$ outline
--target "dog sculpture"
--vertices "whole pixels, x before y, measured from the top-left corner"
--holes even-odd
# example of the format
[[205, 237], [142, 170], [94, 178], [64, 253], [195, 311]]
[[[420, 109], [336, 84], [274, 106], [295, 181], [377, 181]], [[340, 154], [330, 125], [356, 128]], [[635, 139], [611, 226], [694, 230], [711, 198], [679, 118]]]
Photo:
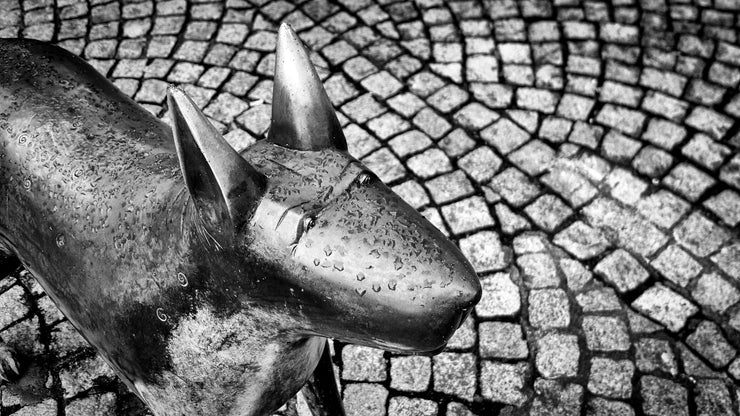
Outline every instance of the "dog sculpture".
[[[271, 125], [268, 138], [237, 154], [181, 89], [171, 88], [167, 93], [175, 140], [169, 128], [124, 95], [82, 60], [59, 48], [29, 40], [0, 40], [0, 259], [7, 264], [18, 260], [31, 272], [69, 320], [156, 415], [261, 415], [270, 413], [302, 388], [318, 365], [327, 337], [397, 351], [432, 354], [440, 351], [480, 297], [478, 276], [455, 246], [348, 153], [341, 127], [304, 47], [287, 25], [279, 28]], [[319, 368], [326, 376], [327, 362]]]

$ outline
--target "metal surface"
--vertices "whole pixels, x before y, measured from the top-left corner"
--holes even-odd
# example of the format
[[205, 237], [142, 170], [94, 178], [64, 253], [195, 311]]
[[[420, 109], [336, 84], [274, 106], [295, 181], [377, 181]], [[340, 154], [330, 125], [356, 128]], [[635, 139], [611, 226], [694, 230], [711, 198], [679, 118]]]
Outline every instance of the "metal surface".
[[344, 416], [345, 413], [334, 374], [328, 342], [313, 374], [304, 387], [301, 392], [314, 416]]
[[35, 41], [0, 40], [0, 214], [0, 249], [6, 257], [17, 257], [81, 333], [157, 415], [204, 414], [262, 415], [273, 411], [303, 386], [318, 365], [327, 337], [403, 352], [438, 353], [480, 297], [480, 285], [472, 268], [456, 247], [349, 154], [325, 93], [306, 54], [289, 27], [280, 27], [275, 89], [276, 104], [269, 140], [259, 142], [238, 155], [183, 92], [172, 88], [168, 97], [175, 133], [128, 98], [84, 62], [61, 49]]

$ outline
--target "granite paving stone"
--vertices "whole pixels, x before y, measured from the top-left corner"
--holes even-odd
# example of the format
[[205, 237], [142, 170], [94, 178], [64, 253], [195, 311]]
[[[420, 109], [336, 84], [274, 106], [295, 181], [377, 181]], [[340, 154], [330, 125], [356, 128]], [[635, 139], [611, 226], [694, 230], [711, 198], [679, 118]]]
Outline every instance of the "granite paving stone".
[[560, 199], [553, 195], [548, 194], [540, 197], [524, 209], [525, 213], [530, 217], [535, 224], [545, 231], [553, 231], [569, 217], [573, 211]]
[[549, 333], [536, 340], [535, 345], [535, 365], [539, 373], [546, 378], [570, 377], [578, 375], [579, 358], [581, 353], [577, 336], [557, 333]]
[[632, 304], [635, 309], [644, 313], [652, 319], [662, 324], [672, 331], [677, 332], [686, 324], [686, 320], [698, 311], [697, 307], [684, 297], [661, 284], [657, 284], [641, 294]]
[[632, 165], [638, 172], [653, 178], [658, 178], [663, 176], [673, 163], [673, 157], [667, 152], [654, 146], [648, 145], [641, 149], [633, 160]]
[[648, 256], [656, 252], [666, 242], [667, 238], [664, 234], [642, 217], [634, 212], [619, 205], [616, 201], [600, 197], [584, 208], [583, 212], [591, 225], [597, 227], [606, 235], [614, 236], [620, 245], [643, 256]]
[[114, 393], [104, 393], [106, 394], [95, 395], [71, 401], [65, 408], [65, 414], [71, 416], [94, 416], [111, 414], [115, 414], [116, 410], [116, 397]]
[[571, 206], [575, 207], [579, 207], [587, 202], [598, 194], [597, 188], [590, 183], [583, 175], [565, 165], [557, 165], [551, 167], [548, 173], [541, 178], [542, 182], [568, 201]]
[[676, 358], [671, 346], [670, 342], [663, 339], [651, 338], [646, 337], [640, 339], [635, 344], [635, 359], [637, 368], [644, 373], [649, 373], [655, 370], [660, 370], [673, 375], [677, 374], [678, 370]]
[[392, 397], [389, 402], [388, 411], [388, 416], [436, 416], [438, 404], [430, 400], [422, 399], [416, 399], [400, 396], [398, 397]]
[[478, 338], [478, 332], [473, 318], [469, 317], [460, 325], [457, 331], [448, 342], [447, 349], [452, 350], [466, 350], [470, 349], [475, 345]]
[[697, 395], [696, 397], [697, 415], [707, 416], [711, 415], [722, 416], [729, 416], [734, 414], [731, 394], [726, 385], [721, 380], [702, 380], [696, 384]]
[[527, 399], [526, 388], [528, 373], [528, 367], [526, 363], [511, 364], [501, 363], [490, 361], [484, 361], [481, 370], [481, 395], [487, 399], [502, 403], [513, 405], [518, 407], [525, 403]]
[[731, 190], [724, 190], [708, 199], [702, 204], [722, 219], [725, 224], [731, 227], [736, 226], [740, 221], [740, 194]]
[[680, 244], [694, 254], [700, 257], [704, 257], [714, 252], [730, 237], [727, 231], [714, 223], [700, 213], [693, 213], [676, 227], [674, 231], [674, 236]]
[[521, 307], [521, 297], [518, 288], [512, 280], [509, 273], [500, 272], [482, 279], [481, 283], [483, 291], [482, 297], [480, 302], [476, 307], [476, 312], [478, 316], [485, 318], [491, 318], [499, 316], [512, 316], [518, 313]]
[[577, 384], [569, 383], [563, 383], [553, 380], [537, 379], [534, 384], [535, 393], [530, 414], [541, 416], [554, 416], [558, 415], [569, 416], [578, 416], [583, 399], [583, 387]]
[[674, 415], [689, 415], [686, 389], [679, 384], [663, 378], [647, 375], [640, 378], [640, 393], [643, 399], [642, 408], [644, 413], [651, 416]]
[[499, 237], [494, 231], [482, 231], [460, 240], [460, 249], [466, 256], [472, 259], [471, 262], [476, 272], [481, 273], [504, 269], [509, 263], [509, 257], [501, 245]]
[[[395, 137], [389, 141], [390, 148], [397, 154], [402, 157], [421, 151], [432, 145], [432, 142], [428, 136], [422, 132], [417, 130], [413, 130]], [[424, 171], [418, 166], [432, 162], [429, 158], [434, 157], [438, 159], [446, 159], [446, 155], [442, 154], [438, 150], [434, 156], [431, 155], [421, 156], [412, 162], [409, 163], [409, 167], [417, 167], [416, 171]], [[441, 169], [447, 168], [448, 164], [440, 161]], [[371, 127], [371, 131], [376, 132], [377, 129]], [[435, 172], [423, 176], [432, 176]]]
[[433, 383], [435, 391], [455, 396], [468, 401], [472, 400], [476, 390], [477, 384], [476, 371], [476, 358], [474, 354], [466, 353], [461, 354], [448, 352], [440, 354], [434, 357], [433, 362]]
[[736, 281], [740, 278], [740, 244], [736, 242], [722, 248], [718, 254], [712, 256], [712, 260], [724, 271]]
[[608, 397], [626, 399], [630, 398], [632, 391], [632, 379], [634, 375], [634, 365], [631, 361], [625, 360], [616, 360], [605, 358], [593, 357], [590, 362], [590, 376], [587, 387], [590, 392]]
[[687, 336], [687, 344], [695, 349], [715, 367], [723, 367], [729, 363], [736, 353], [734, 348], [730, 345], [722, 334], [719, 327], [715, 323], [708, 321], [702, 321], [691, 335]]
[[483, 146], [475, 149], [459, 159], [457, 163], [460, 168], [464, 171], [475, 181], [479, 183], [485, 183], [490, 180], [499, 169], [503, 161], [489, 147]]
[[386, 401], [389, 393], [387, 389], [380, 384], [368, 383], [357, 383], [355, 384], [347, 384], [343, 391], [343, 399], [345, 410], [347, 415], [362, 416], [379, 416], [387, 414], [386, 405]]
[[587, 348], [592, 351], [625, 351], [630, 348], [629, 335], [628, 330], [624, 322], [617, 317], [597, 316], [584, 316], [581, 324], [585, 335]]
[[607, 256], [595, 266], [594, 271], [601, 274], [622, 293], [633, 289], [644, 282], [649, 277], [649, 273], [641, 266], [639, 262], [626, 251], [621, 249], [618, 249]]
[[689, 163], [684, 162], [675, 166], [663, 180], [665, 186], [692, 201], [697, 201], [708, 188], [714, 185], [715, 180], [710, 176]]
[[555, 157], [555, 151], [546, 144], [537, 140], [533, 140], [528, 143], [509, 155], [508, 159], [518, 167], [529, 175], [535, 176], [549, 169], [551, 163]]
[[443, 216], [449, 225], [453, 233], [461, 234], [482, 228], [490, 227], [495, 223], [493, 217], [487, 209], [487, 205], [482, 197], [472, 197], [467, 199], [448, 205], [442, 207], [441, 211]]
[[402, 391], [419, 392], [427, 391], [431, 378], [431, 359], [427, 357], [417, 356], [403, 357], [394, 357], [390, 359], [390, 370], [391, 388]]
[[495, 212], [503, 232], [508, 235], [515, 234], [519, 231], [529, 229], [531, 224], [523, 217], [514, 213], [509, 207], [502, 203], [495, 205]]
[[638, 201], [636, 205], [639, 213], [656, 225], [663, 228], [671, 228], [690, 208], [690, 204], [674, 194], [666, 190], [658, 190], [660, 191], [645, 196]]
[[509, 153], [531, 138], [528, 133], [510, 120], [502, 118], [487, 128], [481, 131], [481, 136], [488, 144], [492, 146], [498, 151], [503, 154]]
[[721, 377], [721, 374], [713, 370], [706, 362], [699, 358], [699, 356], [693, 352], [686, 346], [682, 344], [676, 345], [686, 374], [693, 377], [712, 378], [716, 378]]
[[712, 311], [721, 314], [740, 300], [740, 291], [732, 284], [715, 273], [708, 273], [703, 275], [697, 280], [696, 285], [692, 292], [692, 297], [701, 305], [706, 307]]
[[560, 281], [554, 261], [551, 256], [545, 254], [536, 253], [532, 254], [527, 254], [520, 256], [516, 259], [516, 263], [520, 267], [525, 280], [533, 288], [555, 287], [559, 285]]
[[629, 404], [619, 401], [608, 400], [598, 397], [594, 397], [588, 401], [586, 408], [586, 414], [589, 416], [634, 416], [635, 413], [633, 408]]
[[589, 259], [597, 256], [604, 252], [610, 245], [604, 236], [596, 229], [580, 221], [579, 220], [555, 235], [553, 241], [556, 245], [560, 246], [578, 259]]
[[740, 190], [740, 156], [736, 155], [720, 169], [720, 179], [731, 186], [737, 190]]
[[492, 321], [480, 323], [478, 330], [480, 337], [480, 356], [486, 358], [522, 359], [526, 359], [528, 355], [528, 347], [526, 342], [523, 338], [522, 329], [518, 324]]
[[346, 380], [359, 381], [370, 381], [377, 382], [386, 380], [386, 362], [382, 350], [362, 346], [350, 345], [342, 349], [342, 361], [348, 363], [343, 367], [341, 377]]
[[560, 289], [541, 289], [531, 291], [528, 299], [529, 309], [529, 322], [533, 327], [544, 329], [562, 327], [567, 327], [570, 323], [571, 318], [569, 310], [570, 306], [566, 292]]
[[686, 287], [695, 276], [697, 276], [702, 269], [701, 265], [685, 251], [676, 245], [671, 245], [659, 254], [650, 264], [666, 278], [679, 286]]
[[509, 168], [496, 175], [489, 183], [490, 188], [500, 194], [506, 201], [515, 206], [520, 206], [531, 200], [540, 193], [539, 188], [534, 184], [520, 171], [514, 168]]

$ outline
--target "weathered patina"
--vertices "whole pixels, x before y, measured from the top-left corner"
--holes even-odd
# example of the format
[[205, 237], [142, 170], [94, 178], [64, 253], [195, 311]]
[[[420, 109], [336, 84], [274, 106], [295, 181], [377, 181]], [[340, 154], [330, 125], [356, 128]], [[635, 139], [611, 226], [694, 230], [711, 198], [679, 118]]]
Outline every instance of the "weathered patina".
[[[432, 354], [441, 350], [480, 297], [480, 284], [471, 266], [452, 243], [348, 153], [341, 127], [305, 50], [289, 26], [281, 26], [278, 37], [272, 126], [268, 137], [240, 153], [235, 152], [183, 91], [172, 87], [167, 95], [172, 129], [132, 101], [83, 61], [60, 48], [29, 40], [0, 40], [0, 264], [23, 263], [70, 321], [156, 415], [264, 415], [276, 409], [304, 385], [319, 364], [327, 337], [396, 351]], [[332, 377], [326, 353], [316, 376], [324, 381]]]

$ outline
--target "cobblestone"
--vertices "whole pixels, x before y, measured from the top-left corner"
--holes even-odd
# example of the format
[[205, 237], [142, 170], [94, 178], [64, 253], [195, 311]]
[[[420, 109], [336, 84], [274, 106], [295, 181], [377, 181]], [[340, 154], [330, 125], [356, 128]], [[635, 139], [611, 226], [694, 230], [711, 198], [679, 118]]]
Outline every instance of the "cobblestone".
[[687, 337], [687, 344], [695, 349], [715, 367], [725, 367], [735, 355], [735, 351], [722, 334], [715, 323], [707, 321], [702, 321], [693, 333]]
[[538, 187], [531, 182], [522, 172], [514, 168], [510, 168], [503, 171], [494, 177], [489, 184], [491, 188], [502, 196], [507, 202], [516, 207], [521, 206], [536, 196], [539, 192]]
[[629, 405], [623, 402], [607, 400], [598, 397], [590, 400], [587, 405], [587, 415], [592, 416], [634, 416], [635, 412]]
[[566, 294], [563, 290], [557, 289], [543, 289], [530, 291], [529, 302], [529, 322], [533, 327], [546, 329], [549, 328], [566, 327], [570, 324], [569, 302]]
[[687, 319], [697, 312], [697, 307], [680, 295], [660, 284], [657, 284], [647, 290], [633, 302], [633, 306], [646, 314], [651, 318], [663, 324], [670, 330], [676, 332], [680, 330], [685, 324]]
[[554, 416], [558, 415], [569, 416], [575, 416], [579, 414], [579, 410], [583, 399], [583, 387], [576, 384], [569, 384], [562, 383], [552, 380], [537, 379], [534, 384], [535, 394], [532, 405], [531, 414], [541, 416]]
[[728, 245], [721, 249], [719, 253], [713, 256], [712, 259], [719, 267], [736, 280], [740, 278], [740, 256], [737, 255], [740, 253], [740, 244], [734, 243], [735, 244]]
[[520, 406], [525, 402], [527, 397], [524, 390], [526, 385], [527, 372], [528, 372], [526, 363], [512, 364], [498, 363], [484, 360], [481, 371], [481, 380], [482, 384], [481, 391], [483, 397], [493, 401], [506, 403], [516, 406]]
[[559, 233], [555, 235], [553, 242], [563, 248], [578, 259], [587, 259], [595, 257], [601, 254], [610, 244], [599, 231], [579, 221], [574, 223]]
[[433, 416], [437, 415], [437, 404], [433, 401], [422, 399], [413, 399], [405, 397], [394, 397], [390, 399], [388, 410], [388, 416]]
[[701, 276], [697, 281], [696, 286], [692, 292], [692, 296], [700, 304], [708, 308], [712, 311], [720, 314], [724, 312], [731, 306], [740, 300], [740, 292], [730, 283], [714, 273], [709, 273]]
[[476, 362], [475, 355], [470, 354], [443, 353], [433, 358], [434, 372], [433, 382], [435, 391], [448, 394], [453, 395], [468, 401], [472, 400], [477, 387], [476, 368]]
[[[503, 414], [558, 415], [737, 415], [737, 388], [730, 380], [739, 380], [740, 280], [740, 155], [740, 92], [739, 7], [734, 0], [600, 1], [547, 0], [423, 1], [187, 1], [13, 0], [0, 6], [0, 36], [50, 40], [81, 56], [152, 113], [167, 121], [165, 90], [169, 83], [181, 84], [238, 151], [263, 138], [269, 129], [276, 26], [288, 21], [306, 42], [345, 130], [349, 150], [460, 247], [482, 279], [483, 298], [450, 342], [438, 357], [408, 357], [335, 341], [335, 362], [348, 415], [472, 415]], [[20, 352], [28, 375], [0, 386], [0, 415], [144, 415], [143, 405], [111, 373], [26, 272], [0, 281], [0, 336]], [[35, 382], [44, 393], [26, 403], [16, 388]], [[295, 400], [278, 412], [279, 416], [295, 416]]]
[[707, 256], [718, 249], [730, 236], [726, 231], [709, 220], [703, 215], [699, 213], [694, 213], [678, 225], [674, 232], [674, 236], [678, 242], [694, 254], [701, 257]]
[[554, 333], [550, 333], [541, 337], [536, 342], [535, 364], [538, 371], [546, 378], [552, 378], [574, 376], [578, 374], [578, 366], [580, 354], [577, 337], [573, 335], [567, 335]]
[[490, 231], [483, 231], [461, 240], [460, 241], [460, 249], [465, 255], [474, 260], [471, 262], [476, 271], [480, 273], [496, 270], [502, 270], [508, 263], [507, 256], [502, 247], [498, 235]]
[[549, 256], [545, 254], [526, 254], [517, 258], [517, 265], [522, 269], [522, 273], [532, 288], [556, 287], [560, 281], [553, 259]]
[[637, 209], [642, 215], [653, 223], [663, 228], [670, 228], [689, 210], [690, 205], [685, 201], [670, 192], [661, 190], [641, 199], [637, 204]]
[[728, 416], [734, 414], [732, 407], [732, 402], [731, 395], [724, 383], [718, 380], [703, 380], [698, 383], [696, 387], [697, 393], [696, 402], [698, 415], [707, 415]]
[[488, 358], [525, 359], [528, 355], [528, 348], [523, 336], [521, 327], [519, 325], [505, 322], [482, 322], [479, 326], [478, 330], [480, 334], [480, 353], [481, 357]]
[[385, 361], [382, 350], [375, 349], [361, 346], [350, 345], [342, 349], [342, 361], [348, 363], [343, 367], [341, 376], [343, 379], [355, 381], [384, 381], [386, 378]]
[[518, 313], [521, 307], [521, 298], [518, 288], [511, 279], [509, 273], [497, 273], [492, 276], [484, 277], [481, 281], [483, 292], [481, 300], [476, 307], [476, 312], [478, 316], [485, 318], [492, 318], [500, 316], [512, 316]]
[[645, 414], [652, 416], [667, 415], [688, 415], [687, 400], [687, 390], [678, 384], [662, 378], [647, 375], [640, 378], [641, 392], [643, 399], [643, 410]]
[[430, 382], [431, 376], [431, 361], [428, 357], [414, 356], [408, 357], [395, 357], [391, 358], [390, 365], [391, 388], [403, 391], [420, 392], [426, 390]]
[[668, 246], [658, 257], [650, 263], [654, 267], [665, 277], [674, 283], [683, 287], [687, 286], [692, 279], [702, 270], [702, 266], [687, 253], [676, 245]]
[[624, 250], [619, 249], [613, 252], [598, 263], [594, 270], [595, 272], [603, 274], [608, 281], [615, 285], [620, 292], [630, 291], [645, 281], [649, 277], [649, 273], [628, 253]]
[[698, 200], [705, 191], [715, 183], [714, 179], [694, 166], [687, 163], [681, 163], [671, 170], [669, 174], [663, 179], [663, 183], [668, 187], [692, 201]]
[[378, 416], [386, 414], [386, 401], [388, 396], [388, 392], [386, 388], [378, 384], [367, 384], [359, 383], [357, 384], [348, 384], [344, 389], [343, 397], [344, 405], [347, 415], [362, 416]]
[[541, 197], [528, 206], [524, 210], [529, 216], [535, 224], [545, 231], [553, 231], [571, 215], [573, 211], [563, 202], [557, 197], [548, 194]]
[[590, 366], [590, 376], [587, 387], [590, 392], [601, 395], [613, 398], [617, 398], [628, 399], [632, 393], [632, 380], [634, 373], [634, 366], [631, 361], [623, 360], [615, 360], [595, 357], [591, 359]]
[[673, 375], [677, 374], [678, 370], [676, 359], [668, 341], [652, 338], [641, 338], [635, 345], [635, 356], [637, 368], [642, 372], [649, 373], [655, 370], [661, 370]]
[[625, 351], [630, 348], [629, 336], [626, 326], [623, 321], [616, 317], [586, 316], [583, 319], [582, 325], [586, 340], [587, 347], [593, 351]]

